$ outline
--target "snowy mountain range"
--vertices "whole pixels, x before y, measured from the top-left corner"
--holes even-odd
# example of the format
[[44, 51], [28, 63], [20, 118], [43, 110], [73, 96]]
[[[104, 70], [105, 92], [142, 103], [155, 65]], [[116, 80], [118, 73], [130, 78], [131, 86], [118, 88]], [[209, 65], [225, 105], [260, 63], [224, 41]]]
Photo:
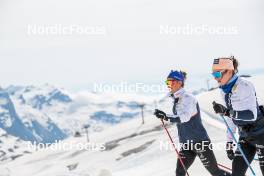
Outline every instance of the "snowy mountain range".
[[89, 124], [90, 127], [89, 132], [100, 132], [105, 128], [113, 125], [141, 115], [139, 107], [138, 107], [141, 102], [137, 100], [144, 99], [144, 103], [148, 103], [152, 101], [153, 97], [148, 100], [140, 96], [135, 97], [131, 94], [131, 98], [108, 94], [106, 95], [87, 92], [83, 92], [76, 94], [71, 94], [63, 89], [58, 88], [47, 84], [40, 86], [11, 86], [0, 90], [0, 128], [4, 134], [17, 139], [21, 142], [27, 141], [41, 143], [52, 143], [56, 141], [62, 140], [78, 132], [83, 132], [85, 125]]
[[27, 96], [30, 91], [29, 87], [24, 88], [12, 86], [6, 89], [2, 89], [0, 93], [1, 108], [1, 112], [0, 119], [1, 117], [0, 127], [8, 133], [21, 139], [27, 141], [33, 141], [46, 143], [49, 142], [54, 142], [55, 140], [64, 139], [66, 135], [51, 119], [48, 115], [43, 114], [38, 111], [44, 105], [50, 105], [54, 96], [57, 101], [57, 95], [56, 93], [45, 96], [36, 94], [33, 97]]

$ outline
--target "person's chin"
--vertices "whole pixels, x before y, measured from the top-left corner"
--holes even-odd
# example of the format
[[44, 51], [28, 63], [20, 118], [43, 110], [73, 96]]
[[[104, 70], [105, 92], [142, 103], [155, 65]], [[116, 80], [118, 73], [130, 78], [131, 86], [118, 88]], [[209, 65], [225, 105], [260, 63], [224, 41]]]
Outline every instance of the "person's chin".
[[226, 83], [218, 82], [219, 87], [220, 86], [224, 86], [225, 84]]
[[170, 93], [173, 94], [178, 90], [170, 90]]
[[169, 89], [169, 93], [173, 93], [173, 90], [171, 89]]

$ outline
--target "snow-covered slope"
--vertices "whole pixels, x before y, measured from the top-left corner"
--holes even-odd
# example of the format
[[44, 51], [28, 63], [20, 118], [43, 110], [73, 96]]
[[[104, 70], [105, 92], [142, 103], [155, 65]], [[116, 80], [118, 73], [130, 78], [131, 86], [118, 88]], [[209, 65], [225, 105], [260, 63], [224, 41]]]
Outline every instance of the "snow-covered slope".
[[[94, 133], [90, 136], [91, 144], [102, 146], [100, 145], [104, 144], [106, 150], [102, 151], [98, 150], [78, 150], [74, 149], [70, 150], [54, 150], [47, 148], [42, 150], [18, 159], [13, 162], [8, 163], [3, 166], [2, 170], [6, 171], [8, 169], [7, 175], [12, 176], [18, 174], [22, 176], [44, 176], [48, 175], [73, 176], [121, 176], [126, 175], [131, 176], [135, 175], [140, 176], [148, 176], [152, 175], [159, 176], [173, 175], [175, 170], [176, 156], [174, 151], [165, 149], [161, 150], [161, 143], [167, 144], [168, 139], [161, 126], [161, 122], [150, 114], [147, 113], [146, 124], [141, 125], [141, 119], [137, 118], [111, 127], [99, 133]], [[225, 131], [222, 125], [217, 121], [213, 120], [204, 113], [202, 115], [204, 120], [205, 126], [211, 138], [214, 143], [225, 142]], [[194, 164], [190, 169], [190, 175], [197, 176], [209, 176], [208, 172], [205, 170], [200, 161], [196, 159]], [[230, 167], [231, 163], [227, 158], [224, 150], [215, 150], [217, 158], [220, 163]], [[70, 138], [62, 142], [65, 144], [86, 144], [86, 136], [78, 138]], [[173, 125], [168, 128], [177, 143], [176, 127]], [[258, 165], [254, 162], [253, 166], [257, 171], [259, 175]]]
[[[81, 92], [77, 94], [72, 94], [62, 89], [46, 84], [46, 85], [35, 87], [37, 86], [9, 86], [8, 88], [0, 90], [0, 128], [3, 132], [4, 136], [8, 136], [1, 138], [0, 148], [6, 148], [0, 157], [0, 161], [9, 161], [24, 155], [20, 150], [16, 150], [17, 141], [24, 143], [28, 141], [40, 143], [52, 143], [66, 138], [66, 135], [71, 136], [76, 132], [84, 132], [83, 126], [89, 124], [89, 132], [99, 132], [115, 124], [129, 120], [129, 119], [141, 116], [139, 104], [145, 104], [148, 108], [148, 104], [152, 103], [155, 97], [151, 97], [135, 95], [123, 95], [111, 93], [99, 94], [88, 92]], [[13, 147], [8, 147], [11, 139]]]
[[27, 143], [24, 141], [11, 135], [7, 134], [4, 130], [0, 129], [0, 162], [3, 163], [14, 160], [19, 157], [21, 157], [27, 154], [31, 154], [31, 150], [27, 148]]

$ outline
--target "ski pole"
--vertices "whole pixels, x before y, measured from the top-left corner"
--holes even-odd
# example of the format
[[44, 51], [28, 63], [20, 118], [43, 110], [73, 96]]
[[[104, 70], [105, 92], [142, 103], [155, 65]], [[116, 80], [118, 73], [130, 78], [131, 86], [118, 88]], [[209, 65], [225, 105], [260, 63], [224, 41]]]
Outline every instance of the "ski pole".
[[221, 164], [217, 164], [218, 166], [223, 168], [227, 170], [232, 172], [232, 169]]
[[187, 175], [188, 176], [189, 176], [189, 174], [186, 168], [180, 155], [178, 150], [177, 149], [177, 148], [174, 143], [172, 138], [167, 128], [166, 127], [164, 122], [163, 119], [161, 119], [162, 125], [166, 132], [170, 140], [170, 141], [172, 144], [176, 153], [177, 157], [179, 160]]
[[236, 144], [238, 148], [238, 149], [242, 155], [243, 157], [243, 158], [250, 169], [253, 175], [256, 176], [256, 175], [248, 160], [245, 155], [240, 145], [234, 135], [234, 134], [228, 124], [225, 118], [223, 117], [225, 116], [220, 115], [222, 118], [227, 128]]

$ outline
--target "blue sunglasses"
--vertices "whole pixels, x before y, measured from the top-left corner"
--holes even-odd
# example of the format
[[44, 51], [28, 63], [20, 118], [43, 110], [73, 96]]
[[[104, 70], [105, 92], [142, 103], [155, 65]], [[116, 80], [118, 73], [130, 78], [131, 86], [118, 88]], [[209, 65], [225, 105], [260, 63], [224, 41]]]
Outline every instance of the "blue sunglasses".
[[224, 71], [217, 71], [212, 73], [213, 77], [217, 79], [221, 78], [226, 71], [227, 70], [222, 70]]

